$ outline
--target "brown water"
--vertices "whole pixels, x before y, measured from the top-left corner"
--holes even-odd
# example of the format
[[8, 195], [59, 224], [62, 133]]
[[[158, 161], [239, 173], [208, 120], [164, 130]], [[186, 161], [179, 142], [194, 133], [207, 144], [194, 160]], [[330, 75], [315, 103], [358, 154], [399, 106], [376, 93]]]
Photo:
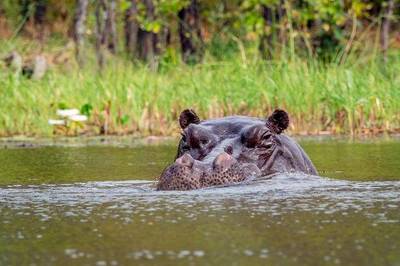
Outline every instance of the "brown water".
[[233, 265], [400, 265], [400, 143], [399, 139], [366, 141], [321, 140], [311, 139], [301, 142], [323, 176], [332, 178], [306, 176], [298, 174], [283, 174], [270, 179], [232, 187], [208, 189], [188, 192], [155, 192], [151, 181], [174, 157], [175, 146], [170, 143], [160, 145], [138, 146], [125, 143], [116, 146], [94, 145], [73, 147], [40, 145], [29, 148], [19, 148], [15, 145], [4, 144], [0, 152], [0, 265]]

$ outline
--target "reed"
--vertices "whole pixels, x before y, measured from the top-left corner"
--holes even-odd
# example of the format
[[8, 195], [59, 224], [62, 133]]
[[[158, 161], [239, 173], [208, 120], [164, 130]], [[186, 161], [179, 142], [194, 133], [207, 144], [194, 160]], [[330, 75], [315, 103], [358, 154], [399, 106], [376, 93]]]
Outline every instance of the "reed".
[[195, 109], [202, 118], [210, 118], [236, 114], [264, 117], [276, 107], [285, 108], [289, 113], [292, 121], [290, 131], [295, 134], [342, 133], [356, 134], [386, 132], [398, 132], [400, 127], [400, 58], [398, 54], [391, 57], [386, 65], [379, 58], [360, 63], [355, 61], [343, 64], [335, 63], [323, 63], [313, 59], [293, 58], [289, 60], [267, 62], [241, 56], [229, 60], [218, 61], [208, 58], [201, 65], [189, 66], [175, 62], [161, 64], [157, 72], [149, 71], [147, 66], [135, 65], [123, 60], [112, 60], [101, 73], [89, 65], [84, 69], [67, 66], [53, 67], [42, 80], [30, 80], [12, 73], [3, 68], [0, 74], [0, 136], [20, 135], [49, 136], [54, 135], [54, 128], [48, 124], [48, 119], [54, 118], [57, 109], [61, 107], [78, 108], [85, 107], [90, 119], [82, 128], [78, 127], [70, 131], [56, 131], [60, 134], [98, 134], [102, 132], [109, 134], [172, 135], [177, 133], [177, 118], [181, 110], [189, 107]]

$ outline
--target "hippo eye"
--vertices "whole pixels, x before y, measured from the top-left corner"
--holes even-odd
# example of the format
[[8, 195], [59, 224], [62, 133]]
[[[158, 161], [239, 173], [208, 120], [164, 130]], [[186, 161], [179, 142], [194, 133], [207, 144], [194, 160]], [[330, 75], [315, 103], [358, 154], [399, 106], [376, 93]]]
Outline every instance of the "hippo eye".
[[269, 131], [263, 133], [261, 137], [260, 141], [258, 145], [259, 148], [269, 149], [270, 148], [273, 146], [273, 141], [274, 141], [272, 137], [273, 134]]
[[272, 135], [272, 133], [268, 131], [266, 132], [262, 135], [262, 139], [264, 140], [268, 140]]
[[207, 139], [201, 139], [200, 141], [202, 145], [207, 145], [209, 142], [209, 140]]

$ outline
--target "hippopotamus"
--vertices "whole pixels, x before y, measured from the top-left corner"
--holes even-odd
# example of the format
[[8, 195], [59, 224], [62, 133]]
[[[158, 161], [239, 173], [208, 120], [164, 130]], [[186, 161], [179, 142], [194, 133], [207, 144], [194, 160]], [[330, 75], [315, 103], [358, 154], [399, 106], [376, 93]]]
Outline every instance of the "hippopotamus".
[[265, 119], [243, 116], [232, 116], [202, 121], [192, 109], [186, 109], [179, 115], [179, 124], [182, 130], [175, 161], [164, 170], [158, 180], [157, 190], [190, 190], [222, 185], [229, 185], [262, 177], [267, 177], [277, 173], [288, 172], [300, 172], [311, 175], [318, 175], [317, 171], [310, 159], [297, 142], [282, 132], [289, 127], [289, 117], [286, 111], [278, 109]]

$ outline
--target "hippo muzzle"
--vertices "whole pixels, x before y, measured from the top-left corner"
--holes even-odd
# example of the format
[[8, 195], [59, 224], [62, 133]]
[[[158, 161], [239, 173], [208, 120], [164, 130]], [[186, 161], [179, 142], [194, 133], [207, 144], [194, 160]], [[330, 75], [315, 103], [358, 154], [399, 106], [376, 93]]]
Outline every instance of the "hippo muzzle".
[[255, 164], [249, 163], [240, 163], [225, 151], [217, 156], [211, 164], [193, 159], [190, 154], [185, 154], [176, 159], [175, 163], [166, 168], [160, 177], [157, 186], [157, 190], [191, 190], [214, 186], [235, 184], [244, 181], [248, 179], [257, 177], [261, 175], [261, 171]]

